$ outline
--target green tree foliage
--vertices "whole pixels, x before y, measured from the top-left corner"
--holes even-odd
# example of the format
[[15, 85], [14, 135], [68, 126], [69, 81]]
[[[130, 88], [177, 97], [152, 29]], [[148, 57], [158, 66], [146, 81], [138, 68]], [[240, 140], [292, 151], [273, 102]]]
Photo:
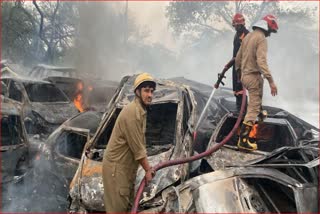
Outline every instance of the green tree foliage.
[[74, 46], [74, 38], [77, 34], [78, 12], [77, 5], [72, 2], [51, 2], [34, 1], [30, 2], [17, 1], [13, 2], [2, 2], [1, 6], [3, 23], [2, 30], [2, 58], [7, 58], [15, 62], [19, 62], [28, 65], [40, 62], [53, 64], [54, 63], [58, 63], [65, 54], [69, 50]]

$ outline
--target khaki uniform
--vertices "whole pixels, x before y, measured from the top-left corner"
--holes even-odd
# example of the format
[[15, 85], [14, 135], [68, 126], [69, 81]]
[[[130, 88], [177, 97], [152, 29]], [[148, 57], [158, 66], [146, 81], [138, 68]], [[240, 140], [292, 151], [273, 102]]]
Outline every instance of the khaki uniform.
[[261, 74], [271, 83], [274, 81], [268, 67], [267, 62], [267, 42], [266, 38], [264, 34], [260, 29], [256, 29], [245, 37], [239, 50], [237, 54], [235, 62], [237, 70], [241, 69], [241, 81], [244, 87], [248, 90], [249, 94], [249, 99], [247, 111], [244, 121], [245, 123], [249, 121], [255, 121], [257, 117], [261, 110], [262, 105], [263, 87], [263, 80]]
[[103, 175], [104, 195], [106, 211], [109, 212], [129, 212], [130, 204], [133, 202], [134, 190], [134, 185], [137, 171], [139, 164], [138, 160], [147, 157], [145, 138], [146, 124], [146, 111], [142, 106], [139, 100], [137, 98], [126, 106], [120, 113], [117, 119], [114, 127], [103, 158]]

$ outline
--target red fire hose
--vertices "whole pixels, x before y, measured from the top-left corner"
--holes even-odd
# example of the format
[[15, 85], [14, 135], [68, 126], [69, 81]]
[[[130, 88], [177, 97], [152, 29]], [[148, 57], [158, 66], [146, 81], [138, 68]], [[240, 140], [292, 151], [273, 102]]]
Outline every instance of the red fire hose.
[[[163, 168], [171, 166], [176, 165], [182, 164], [194, 161], [210, 155], [221, 147], [227, 142], [229, 141], [232, 136], [233, 136], [240, 124], [244, 110], [246, 101], [246, 91], [247, 90], [243, 89], [243, 95], [241, 107], [237, 120], [233, 128], [229, 133], [226, 138], [225, 138], [219, 143], [210, 149], [204, 152], [187, 158], [175, 160], [171, 160], [166, 162], [164, 162], [153, 167], [154, 170], [157, 171]], [[142, 179], [135, 198], [133, 207], [132, 208], [131, 213], [137, 213], [138, 208], [140, 199], [144, 189], [145, 185], [145, 179]]]

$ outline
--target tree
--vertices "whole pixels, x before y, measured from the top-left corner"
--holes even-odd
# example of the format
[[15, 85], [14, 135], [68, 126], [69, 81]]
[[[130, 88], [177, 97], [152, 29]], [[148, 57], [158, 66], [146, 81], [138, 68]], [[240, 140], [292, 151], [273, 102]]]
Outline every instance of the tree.
[[169, 20], [169, 25], [174, 31], [177, 36], [184, 35], [195, 35], [199, 37], [202, 33], [207, 32], [216, 35], [232, 30], [232, 18], [234, 14], [238, 12], [244, 14], [246, 18], [246, 22], [249, 27], [263, 16], [269, 13], [271, 13], [276, 16], [291, 13], [297, 13], [304, 16], [309, 16], [315, 12], [311, 8], [310, 10], [298, 8], [299, 7], [288, 9], [281, 9], [279, 1], [267, 1], [265, 0], [260, 2], [242, 1], [206, 2], [208, 1], [192, 2], [171, 2], [166, 9], [166, 15]]
[[53, 64], [58, 62], [73, 45], [73, 40], [77, 32], [77, 20], [78, 16], [77, 5], [72, 2], [38, 2], [34, 0], [32, 3], [20, 1], [2, 3], [2, 18], [4, 22], [2, 30], [2, 44], [3, 56], [17, 62], [21, 61], [25, 64], [31, 64], [40, 62]]
[[2, 14], [2, 58], [9, 58], [14, 61], [18, 61], [22, 59], [29, 60], [34, 57], [34, 51], [30, 51], [33, 49], [34, 43], [33, 44], [34, 39], [33, 39], [36, 29], [36, 22], [30, 12], [24, 8], [24, 4], [20, 1], [15, 2], [4, 2], [1, 4]]
[[33, 4], [35, 7], [38, 14], [39, 25], [38, 29], [38, 38], [40, 38], [43, 44], [41, 45], [45, 45], [46, 53], [44, 58], [48, 63], [52, 64], [56, 58], [60, 56], [64, 53], [66, 49], [71, 48], [73, 41], [72, 41], [76, 34], [77, 28], [75, 21], [75, 17], [77, 17], [77, 9], [74, 4], [64, 2], [63, 5], [57, 0], [57, 2], [39, 2], [39, 3], [35, 0], [33, 0]]

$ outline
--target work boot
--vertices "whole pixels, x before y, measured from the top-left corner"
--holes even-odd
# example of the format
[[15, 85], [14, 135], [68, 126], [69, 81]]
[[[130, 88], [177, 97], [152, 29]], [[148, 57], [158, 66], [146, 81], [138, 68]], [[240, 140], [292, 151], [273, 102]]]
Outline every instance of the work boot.
[[255, 141], [255, 140], [249, 138], [249, 135], [253, 125], [251, 124], [253, 123], [246, 123], [244, 121], [241, 127], [240, 134], [237, 146], [240, 149], [246, 150], [250, 151], [257, 150], [257, 145]]
[[267, 117], [268, 116], [268, 112], [265, 110], [261, 110], [259, 114], [258, 115], [258, 123], [262, 123]]

